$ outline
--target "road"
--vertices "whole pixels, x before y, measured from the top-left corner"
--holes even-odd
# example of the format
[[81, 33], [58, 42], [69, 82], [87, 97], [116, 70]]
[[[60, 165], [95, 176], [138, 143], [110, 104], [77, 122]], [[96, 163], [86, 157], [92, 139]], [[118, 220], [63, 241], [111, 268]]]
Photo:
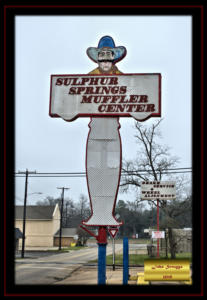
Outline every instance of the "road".
[[[65, 253], [63, 253], [34, 258], [16, 259], [15, 276], [15, 284], [19, 285], [32, 284], [40, 285], [43, 284], [54, 284], [65, 279], [70, 276], [73, 272], [91, 260], [97, 259], [98, 250], [96, 245], [91, 246], [86, 249], [76, 250]], [[107, 255], [112, 254], [112, 245], [108, 243], [107, 248]], [[120, 243], [115, 246], [115, 251], [117, 252], [121, 251], [122, 247]]]

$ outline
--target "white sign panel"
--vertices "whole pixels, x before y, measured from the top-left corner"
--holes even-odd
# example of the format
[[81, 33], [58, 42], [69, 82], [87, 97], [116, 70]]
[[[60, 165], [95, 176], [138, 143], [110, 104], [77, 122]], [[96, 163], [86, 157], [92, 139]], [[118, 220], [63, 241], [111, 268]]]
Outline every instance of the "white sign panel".
[[152, 238], [164, 238], [165, 236], [165, 232], [163, 231], [152, 231]]
[[153, 199], [166, 200], [175, 199], [176, 197], [176, 186], [175, 182], [169, 181], [161, 181], [163, 182], [157, 181], [146, 181], [141, 183], [141, 199], [146, 200], [155, 200]]
[[111, 116], [132, 117], [140, 121], [145, 120], [152, 116], [157, 117], [161, 117], [161, 74], [157, 73], [153, 74], [133, 74], [103, 75], [51, 75], [50, 100], [50, 104], [49, 115], [52, 117], [60, 117], [67, 121], [72, 121], [79, 117], [104, 116]]
[[83, 225], [90, 226], [108, 226], [112, 227], [121, 225], [114, 215], [115, 205], [118, 192], [119, 184], [121, 173], [121, 142], [118, 130], [119, 126], [118, 118], [108, 118], [107, 122], [103, 122], [103, 118], [92, 118], [92, 119], [89, 125], [90, 129], [87, 141], [86, 164], [87, 181], [92, 215], [88, 220], [82, 222]]

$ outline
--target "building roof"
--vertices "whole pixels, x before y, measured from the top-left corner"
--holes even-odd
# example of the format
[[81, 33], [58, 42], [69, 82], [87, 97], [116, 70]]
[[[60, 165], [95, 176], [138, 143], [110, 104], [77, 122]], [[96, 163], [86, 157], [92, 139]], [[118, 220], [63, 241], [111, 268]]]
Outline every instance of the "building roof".
[[[55, 205], [51, 206], [36, 206], [32, 205], [34, 206], [27, 206], [26, 209], [26, 219], [35, 220], [49, 220], [53, 218], [53, 214], [55, 209]], [[15, 206], [15, 218], [18, 219], [23, 219], [23, 206]]]
[[23, 238], [23, 235], [19, 228], [15, 228], [15, 239], [18, 239]]
[[[74, 237], [77, 233], [77, 228], [62, 228], [62, 231], [61, 236], [64, 237]], [[58, 230], [55, 234], [54, 236], [57, 237], [59, 237], [60, 233], [60, 230]]]
[[75, 228], [79, 226], [81, 223], [82, 219], [81, 215], [77, 215], [75, 216], [70, 216], [69, 220], [67, 220], [68, 222], [67, 221], [67, 226], [71, 228]]

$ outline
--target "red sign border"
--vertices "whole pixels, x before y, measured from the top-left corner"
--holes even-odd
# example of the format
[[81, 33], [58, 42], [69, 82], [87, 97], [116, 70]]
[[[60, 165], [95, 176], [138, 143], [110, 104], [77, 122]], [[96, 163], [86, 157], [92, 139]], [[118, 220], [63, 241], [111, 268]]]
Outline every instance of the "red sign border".
[[[71, 76], [87, 76], [92, 77], [99, 76], [110, 76], [108, 77], [117, 76], [125, 76], [144, 75], [158, 75], [159, 79], [158, 84], [159, 82], [158, 93], [158, 108], [159, 112], [150, 114], [149, 116], [144, 119], [138, 120], [140, 119], [135, 119], [141, 122], [146, 120], [152, 117], [161, 117], [161, 77], [162, 79], [161, 73], [124, 73], [122, 74], [52, 74], [50, 80], [50, 92], [49, 111], [49, 116], [55, 118], [60, 118], [62, 117], [57, 114], [55, 114], [51, 113], [51, 108], [52, 88], [52, 79], [55, 75], [55, 77], [60, 76], [58, 77]], [[70, 120], [63, 119], [66, 120], [64, 121], [71, 122], [75, 120], [80, 117], [132, 117], [129, 113], [119, 114], [118, 113], [114, 114], [113, 113], [109, 114], [108, 113], [104, 114], [81, 114], [83, 113], [76, 115], [75, 117]]]
[[[108, 231], [110, 235], [113, 239], [115, 238], [117, 234], [119, 229], [117, 225], [116, 227], [112, 228], [114, 227], [110, 227], [109, 226]], [[111, 231], [114, 230], [115, 230], [115, 234], [113, 235]]]

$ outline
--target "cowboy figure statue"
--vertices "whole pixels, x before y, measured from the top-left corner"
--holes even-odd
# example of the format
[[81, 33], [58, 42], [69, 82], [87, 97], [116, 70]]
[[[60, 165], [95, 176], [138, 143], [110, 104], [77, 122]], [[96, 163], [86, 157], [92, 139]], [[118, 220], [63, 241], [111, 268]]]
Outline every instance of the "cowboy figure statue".
[[[115, 218], [114, 213], [117, 195], [119, 186], [121, 171], [121, 140], [119, 132], [120, 125], [118, 116], [92, 116], [89, 125], [90, 130], [88, 136], [86, 156], [86, 167], [88, 190], [90, 199], [91, 211], [91, 215], [89, 219], [81, 222], [83, 225], [92, 226], [105, 226], [112, 227], [120, 226], [122, 223]], [[91, 47], [87, 49], [87, 54], [91, 60], [98, 64], [98, 67], [89, 73], [93, 75], [104, 75], [108, 76], [114, 74], [122, 74], [115, 65], [118, 62], [124, 58], [126, 54], [126, 48], [122, 46], [116, 47], [113, 39], [109, 36], [105, 36], [100, 39], [97, 47]]]
[[98, 48], [92, 47], [88, 48], [87, 50], [87, 54], [91, 60], [99, 64], [98, 68], [95, 69], [88, 74], [121, 74], [121, 73], [115, 65], [115, 63], [116, 63], [124, 58], [126, 54], [126, 48], [122, 46], [118, 47], [115, 47], [115, 44], [113, 40], [110, 36], [105, 36], [100, 39], [98, 46]]

